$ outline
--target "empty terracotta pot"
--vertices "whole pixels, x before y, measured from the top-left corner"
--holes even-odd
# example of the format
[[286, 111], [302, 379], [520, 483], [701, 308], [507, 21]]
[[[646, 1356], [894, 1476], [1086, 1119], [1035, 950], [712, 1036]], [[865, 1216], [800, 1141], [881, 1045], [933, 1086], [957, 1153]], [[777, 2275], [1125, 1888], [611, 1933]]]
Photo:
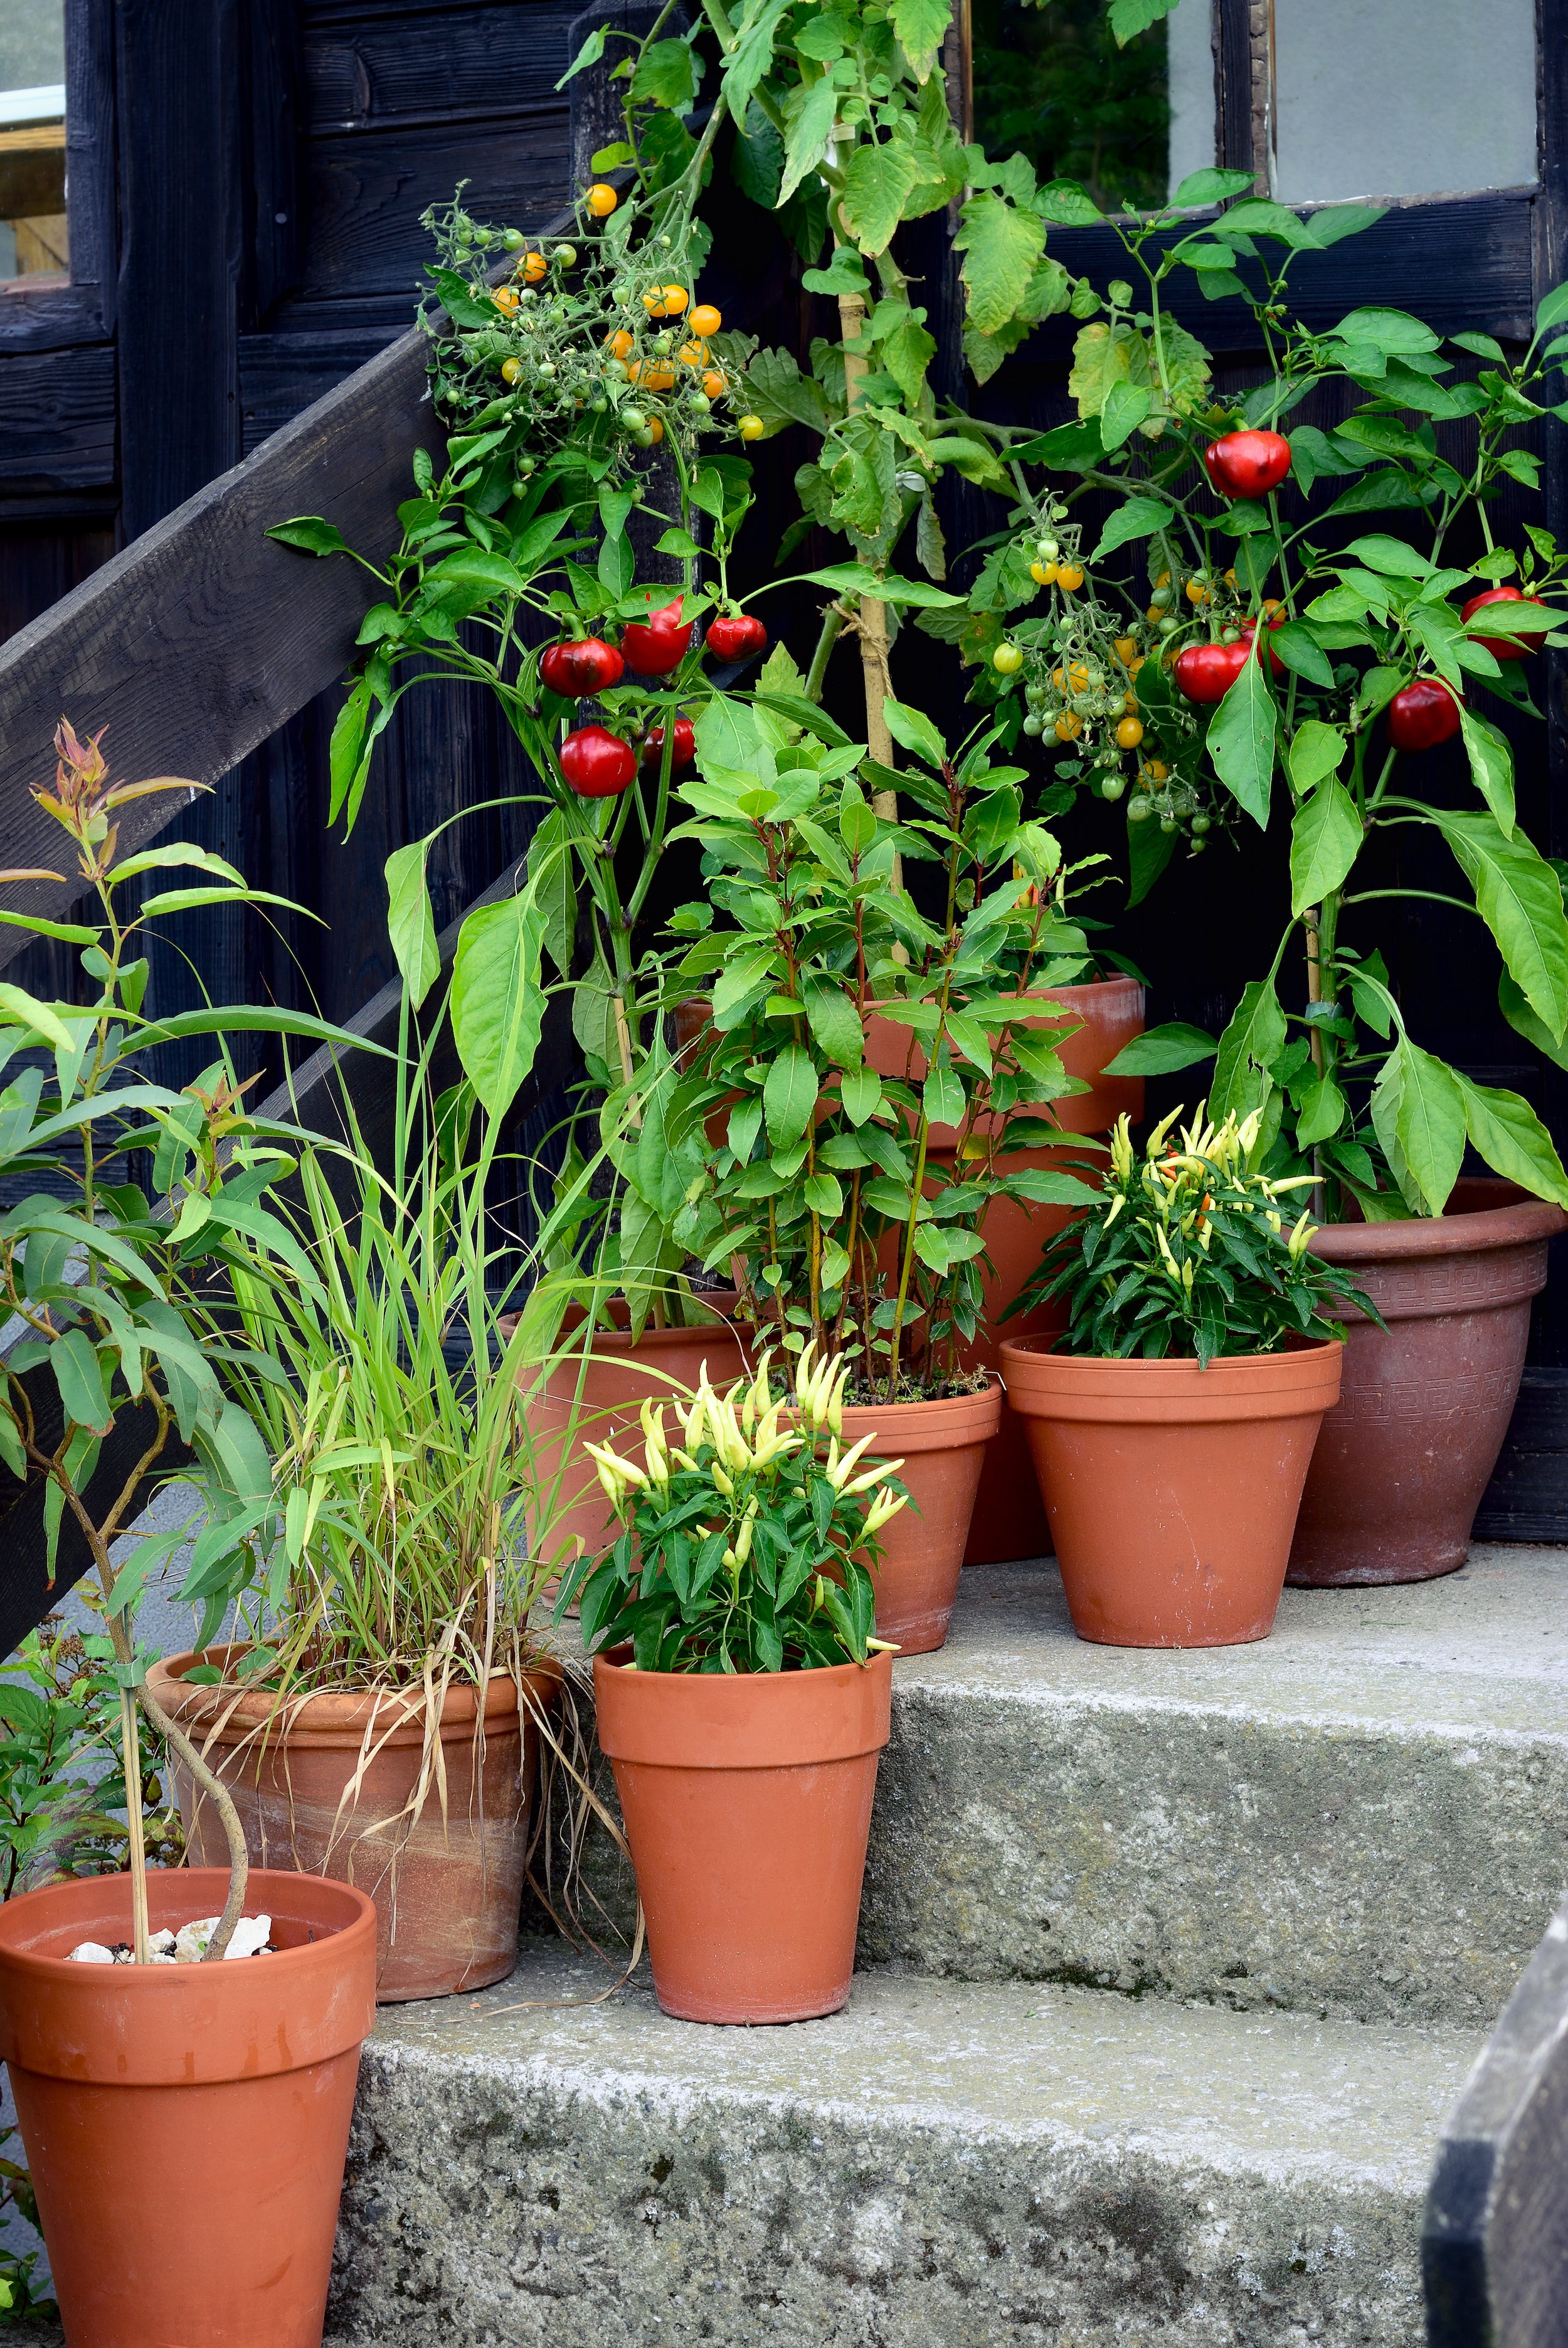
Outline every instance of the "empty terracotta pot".
[[[1047, 991], [1043, 998], [1060, 1009], [1030, 1020], [1030, 1026], [1063, 1025], [1060, 1056], [1067, 1073], [1092, 1087], [1053, 1103], [1050, 1111], [1068, 1136], [1108, 1134], [1123, 1110], [1136, 1122], [1144, 1114], [1143, 1079], [1104, 1076], [1103, 1069], [1144, 1027], [1144, 991], [1138, 980], [1121, 977]], [[1027, 1205], [1005, 1200], [992, 1205], [983, 1231], [993, 1270], [986, 1275], [982, 1326], [963, 1355], [964, 1366], [997, 1368], [1002, 1339], [1048, 1333], [1066, 1324], [1057, 1308], [1048, 1305], [1003, 1324], [1000, 1318], [1037, 1267], [1044, 1246], [1071, 1219], [1068, 1208]], [[998, 1426], [982, 1467], [964, 1562], [976, 1564], [1043, 1554], [1049, 1540], [1022, 1425], [1005, 1397]], [[911, 1032], [879, 1018], [867, 1030], [867, 1059], [882, 1075], [903, 1074], [909, 1057]], [[1000, 1160], [1004, 1170], [1058, 1166], [1070, 1148], [1009, 1151]], [[950, 1169], [958, 1135], [951, 1127], [933, 1127], [933, 1154]], [[913, 1067], [923, 1076], [924, 1064], [916, 1048]]]
[[[0, 1910], [0, 2054], [6, 2063], [69, 2348], [319, 2348], [360, 2052], [374, 2020], [376, 1919], [370, 1900], [350, 1887], [302, 1874], [253, 1871], [244, 1912], [270, 1914], [277, 1952], [210, 1963], [114, 1967], [67, 1961], [84, 1939], [109, 1945], [132, 1938], [129, 1876], [75, 1879], [15, 1897]], [[150, 1928], [170, 1930], [222, 1910], [228, 1890], [228, 1868], [150, 1873]]]
[[[477, 1990], [505, 1977], [514, 1968], [537, 1756], [537, 1725], [530, 1705], [548, 1706], [560, 1684], [559, 1667], [540, 1661], [524, 1678], [526, 1719], [520, 1725], [516, 1686], [510, 1676], [492, 1678], [486, 1696], [482, 1757], [476, 1741], [477, 1693], [473, 1685], [449, 1687], [441, 1712], [440, 1735], [446, 1777], [446, 1815], [433, 1786], [417, 1817], [402, 1815], [418, 1783], [424, 1738], [425, 1700], [422, 1688], [387, 1694], [320, 1693], [292, 1702], [284, 1726], [268, 1726], [273, 1698], [236, 1684], [191, 1686], [182, 1675], [201, 1660], [222, 1666], [235, 1649], [166, 1658], [149, 1673], [150, 1693], [192, 1739], [231, 1791], [253, 1862], [353, 1883], [374, 1900], [377, 1922], [377, 1999], [386, 2003]], [[171, 1769], [189, 1849], [199, 1863], [216, 1866], [227, 1854], [222, 1822], [176, 1758]], [[371, 1755], [354, 1802], [344, 1797], [368, 1746]]]
[[874, 1577], [877, 1636], [896, 1643], [904, 1654], [940, 1649], [946, 1638], [959, 1582], [969, 1527], [987, 1444], [996, 1432], [1001, 1414], [1001, 1384], [995, 1379], [980, 1393], [940, 1400], [887, 1406], [860, 1406], [844, 1410], [841, 1442], [846, 1448], [870, 1433], [877, 1438], [863, 1458], [903, 1459], [898, 1478], [908, 1488], [912, 1502], [884, 1529], [882, 1562]]
[[[594, 1552], [613, 1543], [617, 1529], [584, 1442], [611, 1443], [637, 1425], [644, 1400], [669, 1403], [696, 1389], [705, 1360], [712, 1385], [723, 1389], [748, 1369], [740, 1335], [728, 1318], [738, 1302], [732, 1291], [703, 1300], [713, 1316], [695, 1327], [648, 1328], [634, 1342], [625, 1331], [593, 1333], [586, 1356], [575, 1352], [556, 1364], [525, 1393], [524, 1417], [532, 1447], [531, 1476], [540, 1495], [540, 1514], [530, 1529], [534, 1549], [559, 1569], [572, 1565], [581, 1548]], [[625, 1306], [612, 1307], [624, 1324]]]
[[1343, 1348], [1336, 1340], [1268, 1355], [1221, 1356], [1202, 1371], [1194, 1360], [1118, 1361], [1050, 1354], [1047, 1338], [1003, 1344], [1003, 1372], [1014, 1409], [1023, 1417], [1075, 1629], [1086, 1641], [1134, 1647], [1196, 1647], [1244, 1643], [1266, 1637], [1274, 1624], [1304, 1483], [1323, 1417], [1337, 1399]]
[[884, 1651], [869, 1663], [770, 1674], [650, 1673], [600, 1655], [593, 1664], [600, 1747], [611, 1760], [645, 1919], [655, 1993], [666, 2014], [706, 2023], [782, 2024], [836, 2012], [848, 2001], [877, 1761], [890, 1732], [892, 1659]]
[[1353, 1586], [1428, 1579], [1457, 1570], [1468, 1556], [1475, 1515], [1504, 1441], [1519, 1390], [1529, 1331], [1531, 1300], [1547, 1282], [1547, 1241], [1568, 1228], [1563, 1210], [1495, 1178], [1465, 1178], [1442, 1218], [1321, 1227], [1312, 1251], [1346, 1268], [1384, 1316], [1387, 1331], [1350, 1313], [1341, 1403], [1323, 1432], [1308, 1476], [1290, 1560], [1289, 1581], [1305, 1586]]

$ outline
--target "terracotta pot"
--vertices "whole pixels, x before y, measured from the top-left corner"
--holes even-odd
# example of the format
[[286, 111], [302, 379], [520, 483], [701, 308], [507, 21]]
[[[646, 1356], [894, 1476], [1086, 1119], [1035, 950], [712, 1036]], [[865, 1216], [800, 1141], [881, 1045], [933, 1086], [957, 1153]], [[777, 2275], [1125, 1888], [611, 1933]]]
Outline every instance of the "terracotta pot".
[[1338, 1395], [1343, 1347], [1335, 1340], [1274, 1354], [1220, 1357], [1201, 1372], [1194, 1361], [1116, 1361], [1051, 1354], [1046, 1339], [1004, 1344], [1002, 1366], [1014, 1408], [1024, 1419], [1075, 1629], [1087, 1641], [1133, 1647], [1197, 1647], [1245, 1643], [1267, 1636], [1274, 1620], [1302, 1490], [1320, 1425]]
[[1507, 1434], [1523, 1369], [1532, 1298], [1546, 1284], [1548, 1239], [1568, 1229], [1563, 1211], [1494, 1178], [1461, 1179], [1444, 1217], [1387, 1224], [1325, 1226], [1312, 1242], [1314, 1252], [1346, 1268], [1384, 1315], [1387, 1334], [1360, 1315], [1347, 1316], [1348, 1336], [1341, 1405], [1322, 1436], [1309, 1472], [1287, 1578], [1303, 1586], [1356, 1586], [1429, 1579], [1456, 1570], [1467, 1559], [1474, 1517]]
[[[0, 1910], [0, 2054], [6, 2063], [69, 2348], [320, 2348], [359, 2054], [374, 2018], [375, 1911], [363, 1893], [302, 1874], [255, 1871], [251, 1876], [245, 1912], [270, 1914], [278, 1953], [208, 1964], [112, 1967], [67, 1962], [69, 1950], [87, 1938], [111, 1944], [132, 1937], [129, 1876], [70, 1880], [15, 1897]], [[150, 1873], [150, 1927], [172, 1929], [222, 1910], [228, 1868]]]
[[[1060, 1056], [1068, 1074], [1090, 1083], [1093, 1090], [1054, 1103], [1052, 1112], [1068, 1136], [1108, 1133], [1123, 1110], [1136, 1122], [1144, 1113], [1142, 1078], [1106, 1078], [1102, 1069], [1144, 1026], [1144, 990], [1136, 979], [1119, 978], [1048, 991], [1048, 999], [1082, 1024], [1060, 1044]], [[1068, 1208], [1027, 1205], [1004, 1200], [992, 1205], [983, 1231], [993, 1270], [985, 1277], [982, 1327], [962, 1354], [964, 1367], [997, 1368], [1002, 1340], [1056, 1331], [1066, 1324], [1058, 1307], [1047, 1306], [1002, 1324], [1001, 1316], [1037, 1270], [1044, 1245], [1071, 1220]], [[1049, 1546], [1048, 1530], [1033, 1475], [1023, 1424], [1005, 1400], [999, 1424], [982, 1468], [964, 1562], [977, 1564], [1043, 1554]], [[868, 1035], [868, 1058], [881, 1074], [903, 1073], [911, 1033], [878, 1019]], [[1052, 1148], [1006, 1152], [1000, 1161], [1005, 1169], [1058, 1167], [1064, 1153]], [[958, 1135], [953, 1128], [933, 1128], [935, 1158], [950, 1172]], [[1030, 1025], [1053, 1025], [1044, 1014]]]
[[595, 1551], [611, 1544], [618, 1529], [583, 1444], [612, 1442], [637, 1426], [644, 1400], [668, 1402], [696, 1389], [705, 1360], [711, 1382], [720, 1389], [743, 1375], [748, 1366], [740, 1334], [727, 1316], [736, 1310], [734, 1292], [721, 1292], [706, 1300], [715, 1317], [696, 1327], [646, 1329], [634, 1343], [626, 1332], [594, 1332], [588, 1359], [576, 1353], [560, 1361], [526, 1392], [523, 1415], [532, 1446], [532, 1478], [540, 1494], [541, 1515], [529, 1529], [534, 1550], [561, 1569], [570, 1565], [582, 1549]]
[[644, 1910], [656, 1995], [666, 2014], [707, 2023], [782, 2024], [836, 2012], [848, 2001], [878, 1755], [889, 1737], [892, 1659], [884, 1651], [869, 1664], [755, 1675], [644, 1673], [600, 1655], [593, 1664], [600, 1747], [611, 1760]]
[[875, 1576], [877, 1636], [894, 1642], [905, 1654], [940, 1649], [947, 1636], [986, 1446], [1001, 1422], [1001, 1383], [994, 1379], [984, 1391], [958, 1397], [889, 1406], [863, 1406], [845, 1409], [841, 1442], [846, 1448], [870, 1432], [878, 1438], [864, 1458], [903, 1458], [900, 1478], [911, 1492], [912, 1503], [884, 1529], [882, 1560]]
[[[154, 1696], [194, 1740], [232, 1794], [253, 1862], [354, 1883], [374, 1900], [377, 1919], [377, 1999], [387, 2003], [481, 1989], [514, 1970], [537, 1751], [537, 1727], [531, 1714], [520, 1726], [516, 1686], [510, 1677], [492, 1679], [486, 1695], [482, 1764], [474, 1741], [478, 1694], [472, 1685], [450, 1687], [443, 1703], [440, 1733], [446, 1776], [446, 1818], [432, 1787], [417, 1818], [400, 1816], [418, 1783], [426, 1704], [421, 1689], [385, 1695], [321, 1692], [291, 1704], [285, 1727], [266, 1729], [273, 1699], [234, 1684], [186, 1686], [182, 1674], [203, 1658], [222, 1668], [232, 1649], [171, 1657], [153, 1666], [148, 1681]], [[195, 1859], [213, 1867], [227, 1855], [221, 1820], [177, 1760], [171, 1768], [189, 1848]], [[560, 1684], [559, 1667], [539, 1662], [523, 1682], [534, 1703], [547, 1705]], [[354, 1803], [343, 1799], [363, 1755], [368, 1729], [373, 1753]]]

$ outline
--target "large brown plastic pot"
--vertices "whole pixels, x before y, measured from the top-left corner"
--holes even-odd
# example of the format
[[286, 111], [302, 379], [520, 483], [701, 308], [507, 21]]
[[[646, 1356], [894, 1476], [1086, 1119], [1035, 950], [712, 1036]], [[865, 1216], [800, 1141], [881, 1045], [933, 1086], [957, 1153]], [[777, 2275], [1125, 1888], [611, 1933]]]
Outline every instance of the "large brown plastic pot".
[[877, 1636], [896, 1643], [904, 1654], [940, 1649], [947, 1636], [986, 1446], [995, 1434], [1001, 1416], [1001, 1384], [994, 1378], [984, 1390], [972, 1395], [890, 1406], [859, 1406], [844, 1410], [841, 1441], [846, 1448], [870, 1433], [877, 1438], [862, 1458], [903, 1459], [897, 1476], [909, 1490], [912, 1502], [882, 1531], [883, 1554], [874, 1579]]
[[1308, 1474], [1287, 1579], [1304, 1586], [1360, 1586], [1433, 1578], [1457, 1570], [1467, 1559], [1474, 1518], [1507, 1433], [1523, 1368], [1532, 1299], [1546, 1284], [1548, 1240], [1568, 1228], [1563, 1210], [1495, 1178], [1465, 1178], [1442, 1218], [1321, 1227], [1312, 1251], [1346, 1269], [1384, 1315], [1386, 1334], [1359, 1314], [1346, 1313], [1348, 1338], [1340, 1406], [1323, 1432]]
[[[1123, 1111], [1135, 1122], [1144, 1115], [1143, 1079], [1104, 1076], [1105, 1066], [1144, 1029], [1144, 991], [1138, 980], [1121, 977], [1046, 991], [1046, 999], [1061, 1009], [1028, 1021], [1036, 1028], [1080, 1023], [1057, 1046], [1066, 1072], [1092, 1087], [1051, 1104], [1050, 1112], [1068, 1137], [1108, 1134]], [[1053, 1332], [1065, 1325], [1059, 1308], [1050, 1304], [1003, 1323], [1001, 1317], [1037, 1268], [1044, 1245], [1070, 1220], [1070, 1209], [997, 1200], [987, 1211], [983, 1232], [992, 1269], [985, 1276], [981, 1328], [961, 1356], [964, 1367], [998, 1368], [1002, 1339]], [[1033, 1476], [1023, 1426], [1005, 1399], [997, 1429], [981, 1469], [965, 1563], [977, 1564], [1038, 1555], [1048, 1547], [1048, 1531]], [[868, 1027], [867, 1057], [881, 1075], [903, 1075], [909, 1058], [911, 1031], [880, 1018]], [[1066, 1151], [1047, 1148], [1006, 1152], [998, 1159], [1002, 1171], [1059, 1167]], [[958, 1136], [952, 1127], [933, 1127], [931, 1155], [950, 1175]], [[913, 1068], [924, 1074], [917, 1046]]]
[[1003, 1367], [1014, 1409], [1023, 1416], [1075, 1630], [1086, 1641], [1132, 1647], [1198, 1647], [1245, 1643], [1267, 1637], [1274, 1621], [1302, 1490], [1320, 1426], [1338, 1397], [1343, 1346], [1334, 1340], [1277, 1354], [1218, 1357], [1203, 1371], [1191, 1360], [1119, 1361], [1052, 1354], [1047, 1338], [1004, 1344]]
[[[273, 1719], [274, 1698], [235, 1684], [191, 1686], [182, 1675], [201, 1660], [223, 1667], [232, 1649], [166, 1658], [149, 1673], [150, 1691], [198, 1746], [232, 1793], [253, 1862], [353, 1883], [374, 1900], [377, 1921], [377, 1998], [388, 2003], [479, 1990], [514, 1970], [537, 1752], [535, 1705], [547, 1706], [559, 1687], [559, 1667], [537, 1662], [524, 1678], [526, 1719], [520, 1725], [516, 1686], [510, 1675], [493, 1677], [486, 1694], [482, 1761], [476, 1742], [477, 1690], [470, 1684], [448, 1688], [439, 1726], [446, 1780], [446, 1818], [438, 1789], [432, 1785], [416, 1818], [402, 1814], [418, 1783], [427, 1706], [422, 1688], [380, 1694], [322, 1693], [290, 1701], [283, 1723]], [[221, 1820], [176, 1758], [171, 1766], [189, 1849], [199, 1862], [215, 1866], [227, 1852]], [[368, 1747], [370, 1756], [355, 1800], [344, 1797]]]
[[[531, 1443], [531, 1480], [540, 1496], [541, 1514], [529, 1529], [535, 1551], [561, 1568], [570, 1567], [581, 1549], [594, 1552], [612, 1542], [618, 1529], [584, 1443], [613, 1443], [637, 1426], [644, 1400], [668, 1403], [696, 1389], [705, 1361], [712, 1385], [722, 1390], [748, 1369], [740, 1335], [729, 1318], [738, 1302], [732, 1291], [698, 1300], [713, 1315], [696, 1326], [662, 1329], [648, 1326], [634, 1342], [625, 1330], [594, 1332], [579, 1350], [556, 1362], [541, 1379], [525, 1372], [524, 1420]], [[625, 1306], [612, 1307], [624, 1323]]]
[[593, 1661], [600, 1746], [612, 1763], [646, 1924], [655, 1993], [665, 2013], [706, 2023], [781, 2024], [837, 2012], [848, 2000], [877, 1763], [890, 1731], [892, 1659], [884, 1651], [869, 1663], [756, 1675], [645, 1673], [603, 1655]]
[[[195, 1964], [110, 1967], [67, 1961], [84, 1939], [111, 1944], [132, 1938], [130, 1881], [127, 1875], [76, 1879], [17, 1896], [0, 1908], [0, 2054], [6, 2064], [69, 2348], [319, 2348], [361, 2044], [373, 2027], [376, 1929], [371, 1901], [352, 1888], [304, 1875], [256, 1870], [250, 1877], [244, 1911], [269, 1914], [277, 1953]], [[150, 1872], [148, 1899], [152, 1930], [172, 1929], [222, 1910], [228, 1869]]]

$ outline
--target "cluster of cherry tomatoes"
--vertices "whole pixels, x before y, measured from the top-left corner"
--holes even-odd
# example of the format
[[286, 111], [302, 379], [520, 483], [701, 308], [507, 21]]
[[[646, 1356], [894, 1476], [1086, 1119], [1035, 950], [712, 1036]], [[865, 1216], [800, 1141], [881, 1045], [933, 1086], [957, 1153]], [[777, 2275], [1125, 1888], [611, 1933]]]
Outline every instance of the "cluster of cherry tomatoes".
[[[542, 685], [563, 700], [594, 697], [620, 685], [626, 674], [646, 680], [667, 677], [679, 669], [690, 648], [696, 623], [683, 619], [684, 596], [678, 594], [670, 603], [624, 627], [619, 647], [596, 635], [561, 641], [543, 651], [538, 669]], [[573, 729], [560, 747], [560, 764], [568, 787], [581, 798], [608, 798], [622, 794], [634, 779], [639, 761], [655, 770], [662, 765], [665, 742], [664, 723], [649, 726], [634, 705], [616, 712], [624, 735], [598, 723]], [[724, 662], [754, 657], [767, 648], [768, 632], [759, 619], [732, 611], [715, 617], [706, 630], [705, 647]], [[690, 767], [695, 756], [694, 729], [689, 719], [675, 717], [670, 770], [676, 774]]]

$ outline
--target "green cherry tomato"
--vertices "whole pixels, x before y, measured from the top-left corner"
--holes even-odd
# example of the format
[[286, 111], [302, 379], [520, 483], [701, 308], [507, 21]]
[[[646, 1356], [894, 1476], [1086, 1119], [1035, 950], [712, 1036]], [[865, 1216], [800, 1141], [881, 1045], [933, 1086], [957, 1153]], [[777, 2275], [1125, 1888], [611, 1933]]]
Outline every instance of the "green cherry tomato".
[[1015, 674], [1023, 666], [1024, 655], [1020, 647], [1010, 641], [1005, 641], [995, 648], [992, 657], [992, 664], [996, 672], [1006, 676]]

